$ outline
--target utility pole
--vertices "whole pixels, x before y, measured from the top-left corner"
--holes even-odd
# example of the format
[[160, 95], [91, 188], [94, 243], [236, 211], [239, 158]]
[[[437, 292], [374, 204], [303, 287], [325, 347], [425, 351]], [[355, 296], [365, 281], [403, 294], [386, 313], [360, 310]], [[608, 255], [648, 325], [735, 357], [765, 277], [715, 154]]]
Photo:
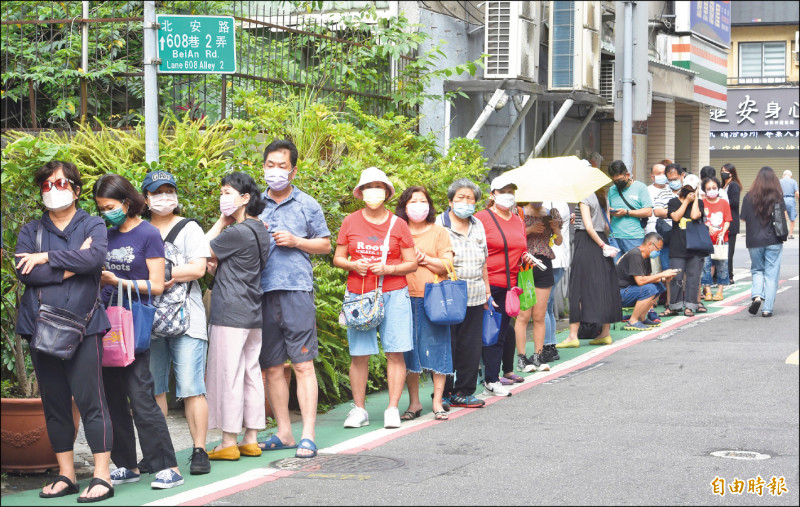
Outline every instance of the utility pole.
[[144, 45], [144, 74], [143, 81], [144, 93], [145, 139], [145, 155], [147, 163], [159, 162], [159, 136], [157, 72], [157, 66], [160, 62], [157, 58], [157, 34], [158, 26], [156, 22], [155, 1], [144, 1], [143, 39]]
[[622, 160], [629, 171], [633, 174], [633, 137], [632, 133], [633, 121], [633, 15], [634, 1], [626, 0], [624, 4], [623, 60], [622, 97]]

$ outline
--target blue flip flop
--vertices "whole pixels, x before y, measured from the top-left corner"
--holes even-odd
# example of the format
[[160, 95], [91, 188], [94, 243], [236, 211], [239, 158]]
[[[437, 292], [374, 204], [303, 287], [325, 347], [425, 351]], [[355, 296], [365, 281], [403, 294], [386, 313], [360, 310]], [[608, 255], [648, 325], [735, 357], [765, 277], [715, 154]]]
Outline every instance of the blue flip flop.
[[297, 445], [284, 445], [282, 441], [275, 435], [272, 435], [270, 438], [264, 441], [258, 442], [260, 448], [264, 451], [268, 451], [288, 449], [292, 449], [297, 448]]
[[305, 449], [313, 451], [313, 454], [309, 455], [301, 455], [297, 453], [295, 455], [296, 458], [312, 458], [316, 456], [318, 451], [317, 447], [313, 441], [309, 439], [301, 439], [297, 449]]

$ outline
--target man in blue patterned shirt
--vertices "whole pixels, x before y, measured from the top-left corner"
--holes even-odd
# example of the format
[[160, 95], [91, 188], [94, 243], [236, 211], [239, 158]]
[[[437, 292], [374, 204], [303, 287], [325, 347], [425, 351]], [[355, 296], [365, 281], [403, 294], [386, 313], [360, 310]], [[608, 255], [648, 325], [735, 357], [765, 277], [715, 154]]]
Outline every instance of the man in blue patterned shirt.
[[267, 204], [259, 218], [264, 222], [272, 236], [268, 261], [262, 275], [262, 306], [263, 320], [260, 365], [266, 372], [267, 395], [278, 427], [276, 434], [262, 444], [264, 451], [296, 447], [288, 411], [289, 389], [284, 376], [284, 364], [287, 359], [292, 361], [297, 382], [297, 394], [302, 416], [303, 428], [296, 456], [306, 458], [316, 456], [315, 432], [318, 392], [318, 387], [313, 361], [318, 354], [311, 254], [326, 254], [331, 251], [330, 234], [321, 208], [317, 201], [290, 183], [297, 173], [298, 150], [289, 140], [276, 140], [267, 146], [264, 153], [264, 177], [269, 188], [263, 195]]

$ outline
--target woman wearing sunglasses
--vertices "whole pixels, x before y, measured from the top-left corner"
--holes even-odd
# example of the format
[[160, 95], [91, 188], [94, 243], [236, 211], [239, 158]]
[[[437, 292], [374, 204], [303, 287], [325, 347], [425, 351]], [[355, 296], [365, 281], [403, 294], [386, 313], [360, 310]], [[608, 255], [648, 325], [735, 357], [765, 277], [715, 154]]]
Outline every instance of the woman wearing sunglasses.
[[48, 435], [59, 465], [59, 475], [39, 492], [42, 498], [52, 498], [77, 494], [79, 489], [75, 475], [73, 441], [76, 430], [72, 417], [70, 399], [74, 399], [83, 420], [85, 435], [93, 454], [95, 465], [94, 476], [78, 502], [96, 502], [113, 496], [109, 468], [113, 432], [105, 395], [101, 366], [102, 336], [110, 326], [104, 308], [96, 303], [100, 281], [100, 273], [107, 249], [106, 228], [101, 218], [92, 216], [76, 206], [83, 184], [77, 168], [70, 162], [50, 161], [35, 173], [34, 180], [39, 188], [46, 211], [39, 220], [33, 220], [22, 227], [16, 246], [17, 276], [26, 287], [18, 311], [16, 332], [30, 342], [35, 331], [39, 303], [53, 306], [84, 318], [91, 313], [83, 340], [77, 347], [73, 357], [65, 360], [31, 348], [31, 357], [41, 393]]

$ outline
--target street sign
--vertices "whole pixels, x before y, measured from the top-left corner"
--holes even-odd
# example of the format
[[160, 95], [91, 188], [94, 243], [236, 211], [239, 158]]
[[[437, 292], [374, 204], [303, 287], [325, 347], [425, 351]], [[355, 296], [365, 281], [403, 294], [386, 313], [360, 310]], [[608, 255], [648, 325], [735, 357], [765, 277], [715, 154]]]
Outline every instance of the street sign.
[[157, 22], [160, 26], [158, 31], [157, 54], [161, 62], [158, 67], [158, 72], [175, 74], [198, 73], [230, 74], [236, 72], [235, 29], [234, 18], [230, 16], [159, 15], [157, 15]]

